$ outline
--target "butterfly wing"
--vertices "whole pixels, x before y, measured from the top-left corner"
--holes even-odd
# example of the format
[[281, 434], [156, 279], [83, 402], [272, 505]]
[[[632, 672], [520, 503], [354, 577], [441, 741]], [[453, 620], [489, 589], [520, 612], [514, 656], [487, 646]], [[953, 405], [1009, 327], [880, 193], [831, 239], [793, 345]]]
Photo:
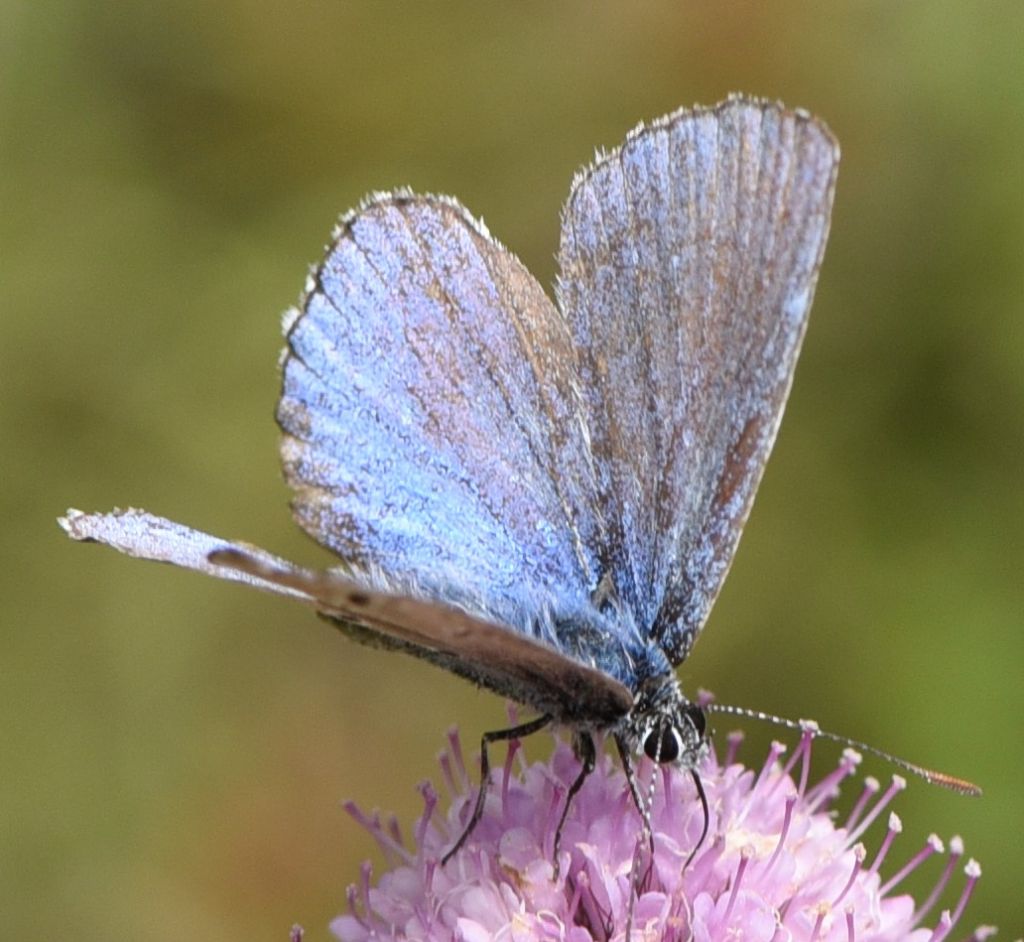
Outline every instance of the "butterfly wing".
[[568, 327], [533, 276], [453, 199], [395, 193], [379, 195], [342, 221], [301, 306], [287, 322], [282, 394], [278, 409], [285, 474], [294, 491], [293, 510], [298, 523], [370, 584], [467, 604], [518, 629], [550, 606], [572, 609], [586, 605], [595, 580], [592, 547], [598, 543], [594, 480], [576, 377], [576, 357]]
[[103, 543], [132, 556], [165, 562], [303, 601], [331, 620], [364, 628], [390, 645], [431, 660], [503, 694], [526, 703], [567, 723], [611, 724], [628, 711], [633, 701], [629, 691], [605, 673], [566, 657], [550, 647], [456, 607], [398, 593], [378, 591], [334, 573], [307, 570], [248, 544], [232, 543], [139, 510], [116, 511], [109, 514], [89, 514], [72, 509], [59, 522], [69, 536], [80, 541]]
[[572, 339], [563, 317], [529, 273], [453, 200], [397, 193], [378, 196], [342, 221], [325, 259], [310, 280], [301, 310], [289, 314], [278, 419], [283, 431], [282, 454], [296, 518], [311, 536], [340, 555], [345, 576], [320, 577], [238, 543], [232, 557], [211, 537], [138, 511], [108, 515], [69, 515], [63, 525], [73, 537], [107, 543], [126, 552], [297, 595], [365, 641], [373, 635], [565, 721], [610, 722], [629, 711], [633, 697], [624, 685], [642, 640], [635, 631], [620, 634], [590, 617], [596, 569], [592, 555], [601, 529]]
[[[710, 111], [681, 112], [635, 134], [576, 180], [564, 213], [559, 312], [522, 265], [454, 200], [401, 193], [380, 195], [343, 220], [299, 310], [289, 315], [279, 411], [284, 464], [299, 524], [342, 557], [351, 579], [309, 573], [250, 547], [221, 541], [143, 513], [69, 516], [63, 523], [72, 536], [303, 598], [337, 621], [360, 624], [380, 637], [562, 718], [620, 717], [632, 703], [625, 685], [653, 640], [677, 662], [685, 655], [721, 584], [781, 415], [825, 238], [837, 153], [829, 133], [807, 116], [760, 103], [735, 100]], [[604, 617], [608, 600], [624, 602], [634, 617]]]
[[684, 110], [634, 132], [623, 146], [578, 175], [563, 213], [559, 298], [576, 342], [600, 502], [606, 512], [607, 538], [599, 550], [601, 572], [610, 574], [616, 593], [675, 664], [686, 656], [722, 584], [778, 428], [800, 346], [827, 234], [839, 149], [826, 127], [808, 115], [765, 102], [734, 98], [714, 109]]
[[305, 594], [293, 589], [279, 589], [276, 585], [239, 570], [217, 565], [209, 561], [210, 554], [230, 545], [245, 549], [261, 560], [267, 567], [288, 568], [290, 564], [280, 558], [248, 545], [234, 544], [144, 511], [130, 508], [109, 513], [86, 513], [72, 508], [57, 521], [67, 535], [76, 541], [101, 543], [132, 557], [167, 563], [220, 578], [243, 583], [262, 590], [288, 595], [303, 601], [311, 601]]

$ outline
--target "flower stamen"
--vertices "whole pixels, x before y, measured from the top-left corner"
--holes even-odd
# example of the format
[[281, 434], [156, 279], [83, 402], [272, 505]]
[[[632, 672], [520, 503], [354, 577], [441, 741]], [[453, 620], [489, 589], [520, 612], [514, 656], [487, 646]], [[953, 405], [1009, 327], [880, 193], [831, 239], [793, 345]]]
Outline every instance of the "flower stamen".
[[522, 745], [519, 739], [508, 740], [506, 752], [506, 758], [503, 767], [501, 794], [502, 808], [507, 810], [508, 806], [510, 785], [514, 772], [513, 768], [516, 756], [521, 750]]
[[451, 726], [448, 732], [448, 749], [454, 763], [454, 767], [458, 774], [458, 781], [457, 792], [463, 793], [469, 790], [472, 786], [465, 763], [459, 732], [456, 726]]
[[765, 874], [770, 871], [779, 857], [785, 845], [786, 840], [792, 821], [793, 811], [799, 798], [795, 795], [791, 795], [786, 799], [783, 823], [781, 828], [776, 846], [772, 854], [765, 867]]
[[422, 847], [426, 839], [427, 832], [430, 826], [432, 817], [438, 801], [438, 794], [429, 782], [422, 782], [418, 787], [425, 807], [415, 826], [415, 839], [417, 846]]
[[[780, 757], [785, 754], [787, 746], [779, 741], [772, 741], [768, 754], [750, 790], [747, 802], [737, 817], [735, 823], [739, 824], [743, 822], [757, 800], [761, 798], [759, 794], [763, 789], [765, 781], [773, 774], [777, 772], [777, 763]], [[765, 798], [770, 797], [771, 791], [769, 790]]]
[[816, 907], [817, 911], [817, 916], [812, 931], [809, 942], [818, 942], [823, 924], [826, 917], [830, 913], [830, 908], [827, 903], [821, 903]]
[[854, 857], [854, 864], [849, 878], [841, 891], [834, 899], [831, 905], [834, 907], [838, 906], [843, 899], [850, 891], [854, 885], [863, 865], [863, 862], [866, 858], [866, 849], [862, 843], [858, 843], [853, 847]]
[[877, 818], [898, 793], [904, 790], [907, 786], [906, 780], [902, 776], [893, 775], [891, 783], [889, 787], [850, 835], [848, 839], [850, 843], [858, 839]]
[[959, 921], [968, 902], [973, 894], [976, 885], [981, 876], [981, 868], [979, 863], [972, 858], [968, 862], [964, 869], [964, 873], [968, 878], [956, 907], [953, 913], [952, 920], [954, 927]]
[[[394, 865], [398, 862], [409, 863], [414, 860], [414, 856], [401, 843], [400, 835], [396, 837], [393, 829], [391, 833], [382, 826], [379, 812], [367, 815], [353, 801], [347, 801], [342, 805], [346, 812], [362, 827], [372, 835], [390, 865]], [[397, 821], [392, 827], [397, 828]]]
[[944, 910], [940, 915], [939, 922], [929, 938], [929, 942], [940, 942], [947, 937], [952, 928], [952, 921], [951, 916], [948, 910]]
[[837, 767], [816, 785], [811, 788], [804, 799], [810, 813], [821, 810], [834, 798], [838, 795], [841, 783], [855, 772], [862, 759], [861, 755], [852, 748], [846, 748], [843, 752]]
[[751, 849], [744, 847], [740, 853], [740, 859], [733, 880], [729, 898], [722, 919], [723, 923], [728, 923], [732, 913], [743, 879], [745, 873], [753, 853]]
[[802, 763], [800, 781], [796, 794], [803, 796], [806, 789], [807, 779], [809, 772], [809, 760], [812, 740], [818, 728], [817, 724], [812, 721], [800, 721], [801, 733], [800, 741], [796, 749], [782, 770], [782, 774], [775, 781], [768, 792], [768, 796], [773, 795], [781, 783], [791, 777], [793, 769], [798, 761]]
[[871, 799], [880, 789], [880, 783], [874, 776], [867, 776], [864, 781], [864, 785], [862, 791], [850, 813], [844, 826], [848, 833], [852, 831], [868, 803]]
[[937, 902], [946, 887], [959, 860], [962, 856], [964, 851], [963, 841], [959, 836], [955, 836], [950, 839], [950, 854], [942, 874], [923, 904], [914, 912], [914, 923], [918, 924], [925, 918]]
[[893, 812], [889, 817], [888, 827], [886, 835], [881, 844], [874, 860], [869, 869], [870, 874], [877, 873], [889, 850], [896, 836], [902, 832], [902, 824], [901, 820], [897, 814]]
[[880, 892], [887, 895], [912, 872], [934, 853], [942, 853], [944, 849], [943, 841], [933, 832], [926, 840], [924, 847], [916, 854], [892, 877], [882, 885]]
[[736, 757], [739, 749], [745, 737], [743, 732], [739, 730], [734, 730], [727, 735], [727, 748], [723, 763], [726, 767], [733, 765], [736, 761]]

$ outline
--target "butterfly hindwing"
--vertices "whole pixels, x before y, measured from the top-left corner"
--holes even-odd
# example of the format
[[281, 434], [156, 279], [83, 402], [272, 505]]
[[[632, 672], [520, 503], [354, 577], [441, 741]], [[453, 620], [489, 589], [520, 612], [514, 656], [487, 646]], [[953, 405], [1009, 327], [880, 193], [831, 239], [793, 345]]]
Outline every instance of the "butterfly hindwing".
[[600, 500], [608, 525], [608, 538], [599, 553], [619, 595], [675, 664], [686, 656], [723, 582], [779, 424], [795, 366], [828, 229], [838, 151], [830, 132], [810, 116], [766, 102], [733, 99], [715, 108], [681, 111], [633, 133], [626, 143], [577, 177], [563, 215], [559, 296], [576, 343]]

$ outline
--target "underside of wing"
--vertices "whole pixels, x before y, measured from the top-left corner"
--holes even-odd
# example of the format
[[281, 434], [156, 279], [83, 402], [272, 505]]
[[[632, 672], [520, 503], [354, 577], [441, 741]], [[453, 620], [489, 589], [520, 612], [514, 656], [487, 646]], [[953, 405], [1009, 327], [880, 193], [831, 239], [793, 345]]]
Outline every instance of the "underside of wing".
[[470, 604], [521, 630], [531, 611], [586, 608], [597, 578], [592, 548], [601, 542], [594, 480], [576, 375], [576, 358], [569, 327], [524, 266], [452, 199], [397, 193], [377, 196], [343, 219], [299, 309], [288, 320], [282, 395], [278, 409], [285, 474], [295, 493], [292, 507], [299, 523], [371, 585], [400, 586], [415, 594]]
[[607, 523], [606, 538], [598, 550], [599, 565], [621, 600], [676, 664], [686, 656], [722, 584], [778, 428], [800, 346], [827, 235], [839, 148], [827, 129], [809, 115], [766, 102], [735, 98], [714, 108], [682, 111], [634, 132], [620, 149], [599, 159], [576, 179], [563, 215], [559, 299], [576, 341], [599, 494]]
[[593, 726], [614, 725], [632, 706], [632, 694], [608, 674], [567, 657], [551, 647], [457, 607], [420, 598], [378, 591], [334, 573], [304, 569], [249, 544], [226, 541], [140, 510], [117, 511], [107, 514], [89, 514], [71, 510], [58, 522], [74, 540], [103, 543], [129, 555], [167, 563], [297, 599], [315, 607], [319, 613], [345, 627], [358, 626], [388, 646], [405, 650], [548, 714], [561, 722]]
[[308, 596], [298, 590], [282, 588], [236, 568], [220, 566], [210, 561], [210, 554], [230, 546], [244, 550], [262, 561], [267, 567], [288, 568], [290, 564], [282, 559], [248, 544], [232, 543], [142, 510], [130, 508], [106, 513], [87, 513], [72, 508], [57, 521], [70, 538], [77, 541], [103, 544], [129, 556], [169, 564], [219, 578], [240, 582], [262, 590], [282, 594], [308, 602]]

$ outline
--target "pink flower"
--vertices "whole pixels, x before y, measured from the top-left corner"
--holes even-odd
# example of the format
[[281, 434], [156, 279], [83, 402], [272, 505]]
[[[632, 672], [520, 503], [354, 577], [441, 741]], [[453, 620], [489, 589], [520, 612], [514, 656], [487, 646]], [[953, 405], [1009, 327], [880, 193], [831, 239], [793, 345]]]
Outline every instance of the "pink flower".
[[[562, 835], [558, 876], [552, 864], [555, 831], [568, 787], [580, 768], [569, 747], [559, 739], [550, 761], [529, 765], [513, 744], [503, 768], [494, 769], [484, 815], [464, 847], [443, 868], [438, 861], [461, 834], [471, 809], [476, 785], [465, 768], [458, 736], [453, 730], [440, 764], [452, 799], [446, 812], [430, 784], [421, 785], [425, 808], [407, 844], [393, 820], [386, 825], [350, 805], [348, 810], [373, 833], [391, 867], [373, 886], [369, 865], [364, 865], [360, 882], [348, 889], [349, 914], [336, 918], [331, 929], [341, 941], [404, 940], [487, 942], [626, 940], [650, 940], [710, 942], [873, 942], [879, 940], [938, 942], [948, 936], [964, 910], [981, 870], [972, 859], [964, 869], [966, 879], [951, 909], [931, 916], [963, 853], [962, 842], [955, 837], [933, 891], [921, 905], [897, 890], [907, 874], [944, 849], [935, 835], [902, 867], [887, 865], [900, 825], [898, 817], [890, 812], [887, 833], [871, 854], [860, 839], [906, 785], [898, 776], [885, 791], [870, 778], [848, 819], [838, 823], [828, 811], [842, 781], [853, 773], [861, 757], [847, 749], [834, 772], [812, 785], [808, 782], [813, 731], [808, 728], [790, 761], [781, 767], [784, 746], [775, 743], [760, 771], [755, 773], [735, 761], [740, 736], [730, 736], [724, 762], [712, 754], [700, 770], [710, 809], [709, 833], [690, 863], [686, 863], [703, 829], [703, 811], [687, 772], [641, 760], [636, 771], [644, 796], [653, 795], [654, 859], [640, 839], [642, 825], [618, 763], [605, 754], [573, 802]], [[982, 926], [973, 937], [982, 942], [993, 930]]]

